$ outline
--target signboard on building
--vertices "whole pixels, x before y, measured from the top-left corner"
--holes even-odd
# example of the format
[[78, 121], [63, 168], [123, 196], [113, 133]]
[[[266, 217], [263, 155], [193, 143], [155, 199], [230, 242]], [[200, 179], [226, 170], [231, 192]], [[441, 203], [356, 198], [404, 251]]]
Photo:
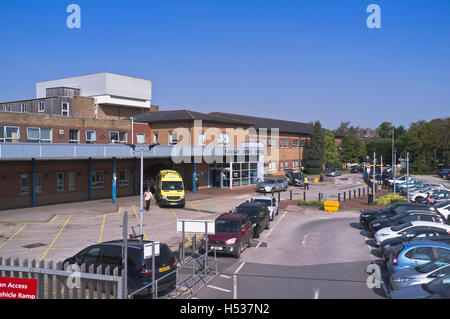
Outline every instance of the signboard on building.
[[0, 299], [37, 299], [37, 280], [35, 279], [14, 278], [0, 277]]

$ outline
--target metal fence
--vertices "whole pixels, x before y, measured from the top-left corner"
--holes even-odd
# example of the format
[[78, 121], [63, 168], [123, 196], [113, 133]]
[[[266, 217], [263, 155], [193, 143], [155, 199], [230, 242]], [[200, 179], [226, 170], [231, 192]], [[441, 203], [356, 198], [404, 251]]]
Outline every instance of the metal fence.
[[126, 296], [123, 289], [123, 282], [122, 273], [118, 267], [114, 268], [98, 266], [95, 270], [93, 265], [88, 267], [84, 264], [79, 267], [78, 271], [68, 270], [68, 265], [64, 266], [61, 262], [55, 264], [51, 261], [47, 263], [43, 260], [39, 262], [26, 259], [21, 262], [19, 259], [12, 260], [8, 258], [4, 260], [0, 256], [0, 277], [37, 279], [37, 299], [122, 299]]
[[[217, 265], [217, 257], [215, 248], [208, 251], [201, 255], [197, 255], [193, 254], [189, 260], [184, 262], [182, 266], [149, 284], [138, 289], [129, 294], [127, 298], [132, 298], [144, 290], [151, 289], [153, 294], [153, 299], [166, 297], [178, 299], [188, 293], [192, 296], [195, 294], [195, 290], [207, 284], [208, 279], [208, 275], [212, 270], [216, 276], [218, 272]], [[158, 287], [159, 283], [169, 277], [175, 274], [176, 278], [175, 289], [172, 291], [168, 291], [161, 295], [158, 292]], [[209, 254], [213, 255], [210, 259]]]

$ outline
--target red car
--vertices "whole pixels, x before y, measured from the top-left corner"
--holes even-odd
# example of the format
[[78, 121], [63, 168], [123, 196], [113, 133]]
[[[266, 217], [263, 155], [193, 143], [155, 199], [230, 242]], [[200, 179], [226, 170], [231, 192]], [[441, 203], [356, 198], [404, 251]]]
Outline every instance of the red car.
[[218, 217], [215, 222], [215, 235], [208, 236], [208, 246], [216, 249], [216, 252], [231, 254], [238, 259], [241, 253], [247, 246], [250, 247], [253, 234], [252, 224], [248, 216], [243, 214], [225, 213]]

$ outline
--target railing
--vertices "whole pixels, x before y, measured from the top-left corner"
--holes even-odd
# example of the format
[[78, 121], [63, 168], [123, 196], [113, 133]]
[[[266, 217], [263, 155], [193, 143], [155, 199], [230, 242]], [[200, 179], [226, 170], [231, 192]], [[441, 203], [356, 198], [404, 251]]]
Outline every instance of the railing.
[[[128, 299], [151, 287], [152, 293], [154, 299], [167, 296], [175, 291], [175, 298], [177, 299], [185, 293], [179, 290], [185, 290], [190, 292], [192, 297], [195, 293], [195, 289], [199, 282], [202, 282], [206, 286], [208, 278], [208, 273], [213, 270], [216, 275], [218, 273], [217, 264], [216, 249], [211, 249], [203, 254], [186, 262], [180, 267], [158, 279], [128, 294]], [[161, 296], [158, 296], [158, 286], [160, 282], [174, 274], [175, 273], [176, 278], [175, 289], [174, 291], [170, 291]], [[209, 253], [213, 253], [214, 255], [212, 263], [208, 263], [208, 257]]]
[[78, 267], [76, 272], [72, 270], [68, 270], [68, 264], [64, 270], [64, 265], [60, 261], [56, 265], [51, 261], [46, 264], [44, 260], [39, 262], [32, 260], [25, 259], [21, 263], [19, 259], [14, 259], [11, 263], [11, 257], [4, 260], [0, 256], [0, 277], [37, 279], [37, 299], [123, 299], [125, 295], [123, 289], [123, 280], [122, 273], [117, 267], [113, 269], [112, 268], [99, 266], [96, 270], [92, 264], [89, 268], [84, 264]]

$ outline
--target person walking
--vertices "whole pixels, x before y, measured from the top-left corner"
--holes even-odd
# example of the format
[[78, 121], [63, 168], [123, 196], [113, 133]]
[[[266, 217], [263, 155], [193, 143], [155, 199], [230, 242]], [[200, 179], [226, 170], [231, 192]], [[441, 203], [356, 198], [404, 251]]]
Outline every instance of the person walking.
[[147, 188], [144, 194], [144, 199], [146, 203], [146, 211], [149, 211], [150, 207], [151, 200], [154, 198], [152, 193], [149, 186], [148, 188], [147, 186]]
[[309, 182], [308, 177], [305, 176], [304, 179], [304, 190], [309, 190]]

